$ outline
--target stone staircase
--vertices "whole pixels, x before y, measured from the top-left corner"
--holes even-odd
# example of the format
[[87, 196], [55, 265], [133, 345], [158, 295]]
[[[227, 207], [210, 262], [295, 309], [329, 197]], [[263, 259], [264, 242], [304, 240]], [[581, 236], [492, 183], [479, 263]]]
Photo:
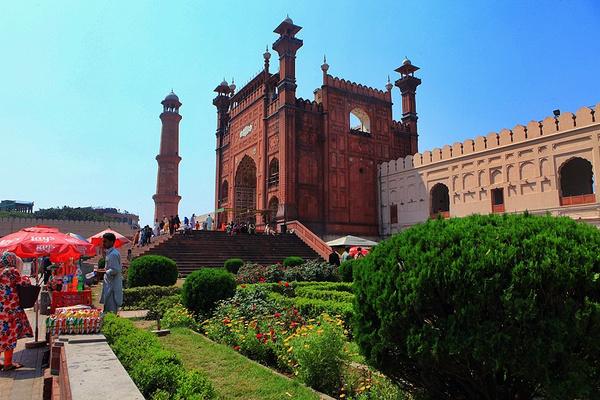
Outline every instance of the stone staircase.
[[[239, 234], [231, 236], [219, 231], [193, 231], [187, 234], [178, 233], [166, 239], [160, 239], [159, 243], [153, 243], [153, 247], [148, 247], [133, 251], [134, 256], [153, 254], [166, 256], [176, 261], [180, 274], [184, 276], [199, 268], [206, 267], [222, 267], [227, 259], [234, 258], [240, 258], [248, 262], [253, 262], [266, 265], [281, 262], [288, 256], [298, 256], [308, 260], [320, 258], [318, 254], [294, 234], [286, 234], [271, 236], [259, 234], [255, 235]], [[126, 249], [121, 253], [126, 255]]]
[[[152, 238], [152, 242], [148, 245], [143, 247], [133, 246], [131, 242], [122, 246], [123, 247], [118, 248], [121, 258], [121, 262], [123, 266], [128, 266], [127, 255], [128, 249], [132, 248], [132, 257], [134, 258], [139, 256], [147, 252], [162, 243], [170, 239], [170, 235], [160, 235], [162, 236]], [[100, 256], [98, 255], [86, 261], [88, 263], [93, 265], [97, 265]]]

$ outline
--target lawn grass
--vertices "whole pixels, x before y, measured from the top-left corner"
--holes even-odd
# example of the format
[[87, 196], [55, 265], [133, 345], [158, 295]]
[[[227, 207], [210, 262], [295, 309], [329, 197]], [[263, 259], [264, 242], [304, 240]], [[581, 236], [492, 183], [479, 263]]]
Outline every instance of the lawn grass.
[[297, 382], [278, 375], [246, 358], [227, 346], [212, 342], [203, 336], [188, 329], [178, 328], [172, 330], [170, 335], [160, 338], [161, 342], [166, 348], [178, 353], [187, 369], [196, 368], [206, 373], [212, 383], [222, 399], [272, 400], [293, 399], [315, 399], [319, 398], [314, 392]]

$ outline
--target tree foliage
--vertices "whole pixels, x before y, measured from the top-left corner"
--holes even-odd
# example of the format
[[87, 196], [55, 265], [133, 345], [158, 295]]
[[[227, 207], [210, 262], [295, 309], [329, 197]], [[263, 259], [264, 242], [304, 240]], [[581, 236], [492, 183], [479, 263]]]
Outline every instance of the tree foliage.
[[402, 386], [415, 390], [424, 390], [431, 399], [531, 399], [537, 396], [546, 399], [595, 399], [600, 397], [600, 233], [595, 227], [565, 218], [537, 217], [526, 215], [491, 215], [443, 220], [432, 220], [409, 229], [379, 244], [354, 272], [355, 309], [356, 313], [355, 336], [368, 361]]

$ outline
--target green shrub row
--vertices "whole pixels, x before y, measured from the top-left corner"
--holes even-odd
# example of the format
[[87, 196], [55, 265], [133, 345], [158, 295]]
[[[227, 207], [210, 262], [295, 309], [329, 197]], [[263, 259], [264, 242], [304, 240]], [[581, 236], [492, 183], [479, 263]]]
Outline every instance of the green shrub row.
[[332, 316], [338, 316], [344, 320], [346, 327], [350, 327], [353, 316], [353, 302], [344, 302], [332, 300], [315, 299], [303, 297], [287, 297], [278, 293], [272, 292], [269, 297], [280, 304], [285, 307], [292, 307], [296, 309], [306, 318], [316, 318], [322, 314], [325, 313]]
[[181, 294], [181, 288], [174, 286], [145, 286], [143, 287], [128, 288], [123, 290], [123, 308], [131, 310], [134, 309], [146, 309], [150, 310], [156, 308], [159, 301], [166, 297]]
[[286, 267], [290, 267], [302, 265], [304, 262], [303, 258], [296, 256], [290, 256], [286, 258], [285, 258], [283, 262], [283, 266]]
[[314, 290], [327, 290], [353, 293], [353, 288], [352, 283], [342, 282], [294, 282], [290, 284], [294, 289], [298, 288], [309, 287]]
[[352, 303], [354, 299], [354, 294], [343, 291], [327, 290], [316, 289], [310, 286], [306, 286], [304, 287], [296, 288], [295, 293], [296, 297], [302, 297], [314, 299], [331, 300], [342, 302], [347, 302]]
[[197, 370], [185, 371], [180, 358], [174, 353], [164, 350], [157, 338], [150, 332], [135, 328], [132, 322], [118, 317], [112, 314], [105, 315], [102, 331], [111, 347], [145, 398], [152, 399], [168, 399], [181, 400], [190, 399], [207, 400], [216, 398], [216, 392], [204, 374]]

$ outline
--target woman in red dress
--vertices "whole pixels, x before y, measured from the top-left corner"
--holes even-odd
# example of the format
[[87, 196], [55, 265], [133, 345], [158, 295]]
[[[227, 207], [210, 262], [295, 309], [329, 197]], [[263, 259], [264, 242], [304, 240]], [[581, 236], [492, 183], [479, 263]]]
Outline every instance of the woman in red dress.
[[17, 285], [27, 285], [31, 283], [27, 277], [22, 277], [17, 268], [18, 257], [14, 253], [4, 252], [0, 259], [0, 352], [4, 352], [4, 360], [3, 369], [6, 371], [16, 369], [23, 366], [17, 363], [12, 362], [13, 353], [18, 339], [26, 337], [32, 337], [32, 330], [25, 313], [20, 306], [17, 290]]

